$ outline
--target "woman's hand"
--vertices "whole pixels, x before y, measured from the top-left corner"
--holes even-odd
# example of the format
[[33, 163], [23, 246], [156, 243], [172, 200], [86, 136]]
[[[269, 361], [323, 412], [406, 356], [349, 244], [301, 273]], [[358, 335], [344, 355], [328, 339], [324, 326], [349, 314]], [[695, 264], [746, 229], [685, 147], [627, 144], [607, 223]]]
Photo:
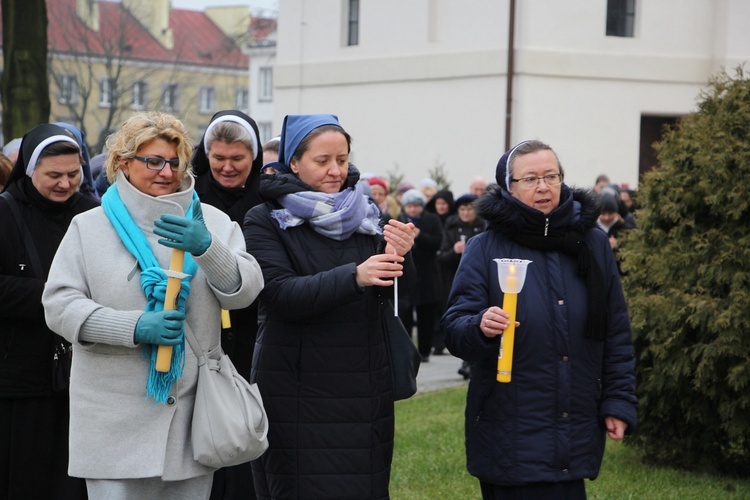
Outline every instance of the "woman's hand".
[[396, 253], [402, 256], [410, 251], [414, 243], [418, 231], [413, 223], [404, 223], [392, 218], [383, 228], [384, 238], [386, 242], [386, 247], [385, 254], [392, 254]]
[[160, 219], [154, 222], [155, 228], [153, 232], [162, 238], [158, 240], [158, 244], [188, 252], [196, 256], [202, 255], [207, 250], [211, 243], [212, 237], [205, 224], [200, 203], [197, 203], [194, 208], [193, 217], [192, 219], [169, 214], [163, 214]]
[[393, 284], [393, 278], [403, 275], [403, 267], [401, 263], [404, 261], [404, 257], [396, 254], [377, 254], [372, 256], [357, 267], [356, 279], [359, 287], [372, 286], [389, 286]]
[[627, 428], [627, 423], [623, 422], [623, 421], [611, 416], [607, 416], [605, 419], [606, 429], [607, 427], [607, 433], [609, 437], [615, 440], [620, 440], [624, 438], [625, 432]]
[[[492, 306], [483, 314], [480, 323], [480, 329], [485, 336], [489, 338], [492, 338], [502, 334], [509, 325], [509, 314], [498, 306]], [[520, 324], [517, 320], [515, 324], [517, 328]]]

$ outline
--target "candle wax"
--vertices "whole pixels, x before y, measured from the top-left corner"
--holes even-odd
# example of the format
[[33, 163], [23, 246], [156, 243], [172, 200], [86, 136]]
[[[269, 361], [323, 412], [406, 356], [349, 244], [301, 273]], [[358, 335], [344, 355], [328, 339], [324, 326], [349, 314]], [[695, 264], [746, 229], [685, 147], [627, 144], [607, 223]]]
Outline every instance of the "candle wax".
[[[498, 359], [497, 378], [498, 382], [507, 383], [511, 381], [512, 363], [513, 357], [517, 303], [518, 293], [504, 293], [503, 304], [502, 309], [509, 314], [509, 325], [504, 331], [501, 340], [501, 344]], [[507, 276], [505, 284], [506, 290], [515, 290], [518, 284], [518, 278], [514, 276]]]

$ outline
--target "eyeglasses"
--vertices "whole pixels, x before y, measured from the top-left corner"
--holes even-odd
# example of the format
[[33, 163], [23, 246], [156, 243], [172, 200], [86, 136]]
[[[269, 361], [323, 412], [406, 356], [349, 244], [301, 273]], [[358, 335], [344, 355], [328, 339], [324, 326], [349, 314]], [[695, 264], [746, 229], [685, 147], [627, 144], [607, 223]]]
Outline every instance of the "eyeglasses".
[[138, 160], [144, 162], [147, 169], [157, 171], [161, 171], [168, 163], [172, 172], [180, 172], [186, 170], [180, 166], [180, 159], [172, 159], [168, 160], [163, 158], [157, 157], [143, 157], [134, 155], [133, 158]]
[[563, 180], [563, 176], [560, 172], [556, 174], [549, 174], [544, 176], [540, 176], [526, 177], [518, 179], [511, 179], [511, 181], [519, 183], [520, 187], [524, 189], [530, 189], [534, 188], [538, 185], [540, 180], [543, 180], [547, 186], [557, 186], [561, 184]]

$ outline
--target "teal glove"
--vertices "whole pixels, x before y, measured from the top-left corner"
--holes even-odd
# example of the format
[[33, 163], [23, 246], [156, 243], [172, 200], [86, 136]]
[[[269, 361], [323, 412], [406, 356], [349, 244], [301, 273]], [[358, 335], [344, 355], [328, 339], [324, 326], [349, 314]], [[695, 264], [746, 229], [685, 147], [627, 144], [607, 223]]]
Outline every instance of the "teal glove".
[[197, 256], [201, 255], [207, 250], [211, 243], [212, 239], [211, 234], [206, 228], [202, 212], [201, 204], [197, 201], [193, 209], [193, 218], [190, 219], [169, 214], [163, 214], [159, 220], [155, 221], [155, 228], [153, 232], [164, 239], [158, 239], [158, 243], [165, 246], [185, 251]]
[[137, 343], [145, 343], [159, 345], [177, 345], [182, 341], [183, 335], [183, 324], [185, 317], [185, 313], [178, 310], [166, 310], [168, 311], [150, 312], [144, 312], [139, 319], [136, 325], [134, 335], [134, 341]]

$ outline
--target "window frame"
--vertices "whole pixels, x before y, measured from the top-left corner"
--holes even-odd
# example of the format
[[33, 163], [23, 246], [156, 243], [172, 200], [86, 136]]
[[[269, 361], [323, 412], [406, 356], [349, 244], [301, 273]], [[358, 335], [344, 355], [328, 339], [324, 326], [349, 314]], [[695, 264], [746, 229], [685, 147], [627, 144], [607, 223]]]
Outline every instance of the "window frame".
[[141, 110], [146, 109], [148, 101], [148, 83], [144, 80], [138, 80], [134, 81], [131, 87], [131, 109], [137, 110]]
[[98, 103], [99, 107], [108, 108], [116, 105], [117, 100], [115, 95], [116, 89], [116, 82], [113, 78], [107, 77], [103, 77], [99, 79], [99, 99]]
[[347, 46], [355, 46], [359, 45], [360, 17], [360, 0], [348, 0], [347, 27]]
[[199, 99], [198, 110], [200, 114], [210, 114], [214, 113], [217, 107], [217, 102], [216, 87], [211, 85], [205, 85], [200, 87], [198, 98]]
[[168, 111], [176, 111], [178, 108], [178, 84], [174, 83], [166, 83], [162, 85], [162, 92], [161, 97], [160, 104], [163, 110]]
[[66, 105], [73, 105], [78, 103], [79, 97], [79, 89], [76, 75], [74, 74], [67, 73], [60, 76], [58, 88], [58, 103]]
[[249, 93], [249, 89], [244, 87], [237, 87], [235, 90], [235, 109], [248, 113], [249, 111], [249, 99], [250, 101]]
[[259, 68], [258, 79], [258, 102], [273, 102], [273, 68], [269, 66]]
[[606, 36], [626, 38], [633, 38], [635, 35], [636, 0], [607, 0], [606, 24], [605, 29]]

